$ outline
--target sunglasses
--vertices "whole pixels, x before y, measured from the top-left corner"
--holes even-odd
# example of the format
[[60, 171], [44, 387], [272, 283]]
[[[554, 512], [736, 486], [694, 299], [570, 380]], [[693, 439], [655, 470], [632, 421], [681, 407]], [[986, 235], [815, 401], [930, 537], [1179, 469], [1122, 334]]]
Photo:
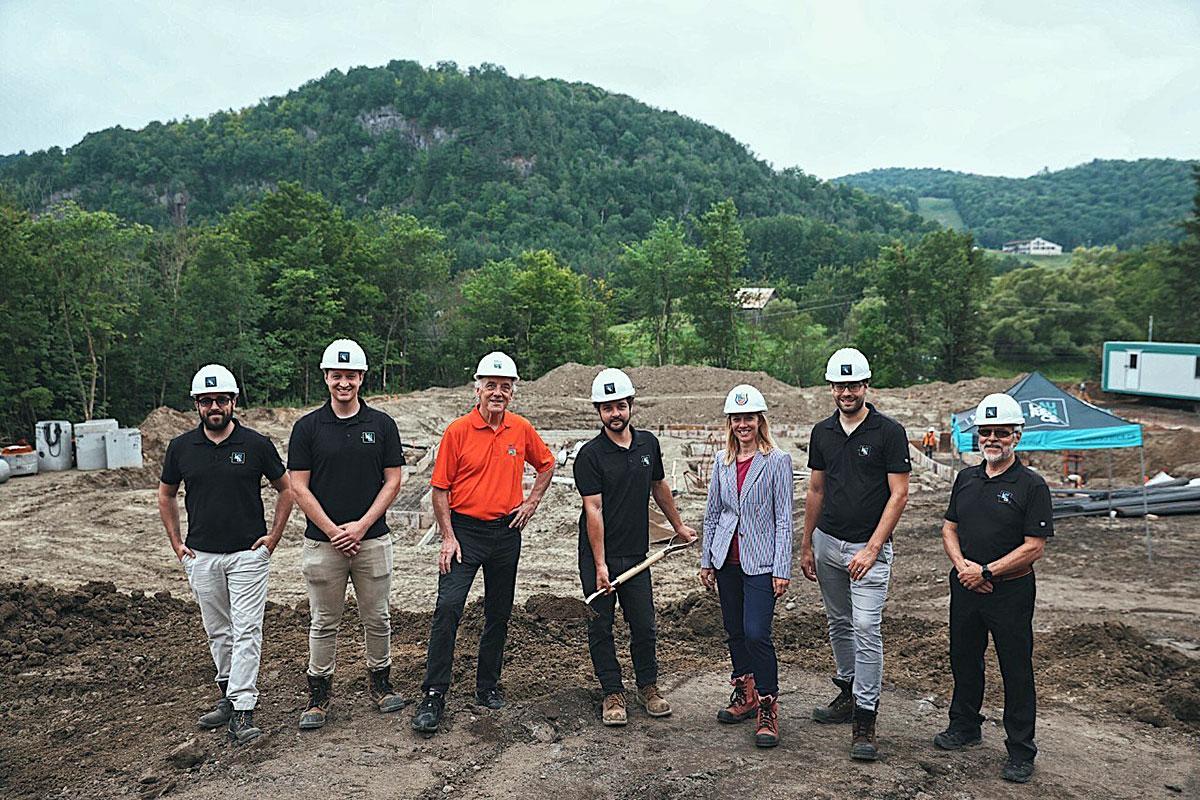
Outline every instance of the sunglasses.
[[217, 398], [207, 397], [196, 398], [197, 405], [202, 408], [210, 408], [214, 406], [226, 407], [232, 404], [232, 398], [226, 396]]
[[982, 427], [978, 429], [978, 435], [981, 440], [989, 438], [1006, 439], [1013, 437], [1015, 433], [1015, 430], [996, 428]]

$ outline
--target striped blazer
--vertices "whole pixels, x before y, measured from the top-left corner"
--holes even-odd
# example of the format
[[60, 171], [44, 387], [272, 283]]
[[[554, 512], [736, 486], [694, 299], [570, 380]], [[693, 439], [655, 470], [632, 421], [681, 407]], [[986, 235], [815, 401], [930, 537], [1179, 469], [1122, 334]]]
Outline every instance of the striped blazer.
[[703, 528], [702, 568], [722, 568], [733, 536], [739, 535], [740, 560], [743, 572], [749, 575], [769, 573], [775, 577], [790, 580], [792, 556], [793, 494], [792, 458], [776, 447], [768, 455], [755, 452], [739, 498], [737, 487], [736, 464], [725, 465], [722, 451], [717, 454], [710, 479]]

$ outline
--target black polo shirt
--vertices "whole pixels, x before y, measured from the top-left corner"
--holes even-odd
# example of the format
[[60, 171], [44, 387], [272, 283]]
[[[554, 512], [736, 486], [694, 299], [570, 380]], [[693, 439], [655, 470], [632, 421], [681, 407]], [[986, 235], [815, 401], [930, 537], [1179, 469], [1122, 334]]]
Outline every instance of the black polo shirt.
[[961, 551], [968, 560], [985, 565], [1006, 555], [1024, 543], [1026, 536], [1053, 537], [1053, 524], [1051, 494], [1044, 479], [1015, 459], [1013, 465], [997, 476], [987, 477], [986, 463], [961, 470], [956, 477], [945, 518], [957, 524]]
[[[360, 519], [375, 501], [384, 482], [384, 469], [405, 465], [397, 424], [388, 414], [369, 407], [360, 397], [358, 413], [343, 420], [334, 415], [330, 401], [301, 418], [294, 424], [289, 443], [287, 467], [291, 470], [310, 471], [309, 488], [331, 520], [338, 525]], [[365, 533], [364, 539], [378, 538], [388, 532], [384, 514]], [[330, 541], [325, 534], [309, 519], [305, 533], [305, 537], [318, 541]]]
[[867, 403], [868, 415], [849, 436], [844, 433], [837, 412], [813, 427], [809, 447], [808, 468], [825, 472], [824, 500], [818, 525], [822, 531], [843, 541], [857, 543], [867, 542], [877, 526], [891, 494], [888, 479], [888, 473], [906, 473], [911, 471], [907, 437], [903, 426]]
[[[644, 556], [649, 548], [649, 502], [652, 482], [663, 480], [665, 475], [659, 441], [652, 433], [632, 428], [633, 439], [628, 449], [621, 447], [611, 440], [603, 430], [579, 450], [574, 463], [574, 480], [581, 496], [601, 495], [605, 551], [606, 556]], [[585, 510], [581, 511], [579, 548], [590, 553]]]
[[233, 432], [217, 445], [206, 436], [202, 425], [173, 439], [168, 445], [160, 478], [162, 483], [175, 486], [184, 483], [187, 518], [186, 546], [194, 550], [217, 553], [230, 553], [249, 549], [257, 539], [266, 534], [260, 479], [277, 480], [284, 474], [284, 465], [271, 439], [241, 425], [235, 418]]

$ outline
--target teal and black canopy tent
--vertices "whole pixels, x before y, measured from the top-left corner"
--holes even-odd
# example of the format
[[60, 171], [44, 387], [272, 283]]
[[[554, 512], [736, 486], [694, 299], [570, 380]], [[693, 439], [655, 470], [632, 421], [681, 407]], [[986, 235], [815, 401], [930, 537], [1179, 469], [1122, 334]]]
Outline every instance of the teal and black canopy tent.
[[[1139, 447], [1143, 444], [1141, 426], [1084, 402], [1064, 391], [1035, 371], [1005, 391], [1020, 403], [1026, 419], [1023, 436], [1015, 449], [1023, 451], [1109, 449]], [[976, 450], [974, 408], [952, 414], [951, 427], [955, 447], [960, 453]]]

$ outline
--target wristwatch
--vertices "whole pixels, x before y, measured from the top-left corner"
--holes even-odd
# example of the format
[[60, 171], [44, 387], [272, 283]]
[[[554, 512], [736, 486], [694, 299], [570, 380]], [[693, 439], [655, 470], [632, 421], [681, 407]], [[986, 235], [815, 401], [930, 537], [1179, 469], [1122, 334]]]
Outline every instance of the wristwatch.
[[982, 576], [985, 581], [992, 582], [994, 579], [993, 575], [991, 571], [987, 565], [983, 565], [981, 569], [982, 569]]

